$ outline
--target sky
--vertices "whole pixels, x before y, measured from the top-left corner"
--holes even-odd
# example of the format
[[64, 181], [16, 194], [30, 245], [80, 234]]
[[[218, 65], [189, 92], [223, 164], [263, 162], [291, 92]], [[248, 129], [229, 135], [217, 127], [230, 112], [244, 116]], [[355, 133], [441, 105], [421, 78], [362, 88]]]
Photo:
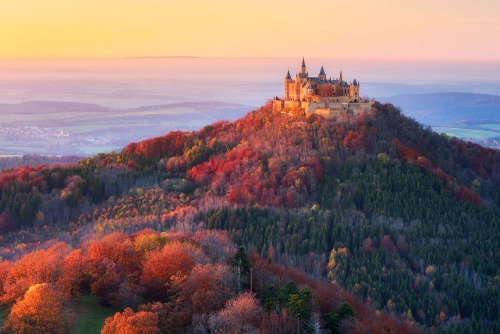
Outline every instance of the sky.
[[87, 0], [0, 0], [0, 58], [90, 58], [187, 56], [212, 57], [282, 57], [380, 59], [500, 62], [500, 0], [311, 0], [307, 1], [287, 0]]

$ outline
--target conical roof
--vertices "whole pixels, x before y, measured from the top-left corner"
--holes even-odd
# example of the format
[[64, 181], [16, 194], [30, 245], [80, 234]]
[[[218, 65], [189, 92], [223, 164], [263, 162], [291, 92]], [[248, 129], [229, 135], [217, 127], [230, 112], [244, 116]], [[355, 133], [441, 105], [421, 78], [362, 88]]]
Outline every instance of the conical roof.
[[291, 80], [292, 79], [290, 74], [289, 69], [287, 72], [286, 79], [290, 79]]
[[326, 75], [325, 71], [324, 70], [323, 66], [322, 65], [319, 75]]
[[303, 67], [307, 66], [305, 64], [305, 60], [303, 56], [302, 67]]

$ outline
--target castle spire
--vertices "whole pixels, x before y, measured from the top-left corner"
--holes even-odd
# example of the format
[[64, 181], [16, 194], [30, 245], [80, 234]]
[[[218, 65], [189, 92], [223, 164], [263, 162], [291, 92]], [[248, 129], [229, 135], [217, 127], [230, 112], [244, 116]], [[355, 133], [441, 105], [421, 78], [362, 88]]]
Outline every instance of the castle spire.
[[342, 82], [343, 81], [342, 76], [342, 71], [341, 69], [340, 74], [339, 81]]
[[302, 74], [306, 74], [306, 69], [305, 60], [303, 56], [303, 59], [301, 67], [301, 72]]
[[287, 71], [286, 80], [291, 80], [292, 79], [290, 74], [289, 70]]
[[322, 65], [319, 75], [325, 75], [326, 77], [326, 74], [324, 70], [323, 65]]
[[300, 66], [305, 67], [306, 66], [305, 63], [305, 58], [303, 57], [302, 65]]

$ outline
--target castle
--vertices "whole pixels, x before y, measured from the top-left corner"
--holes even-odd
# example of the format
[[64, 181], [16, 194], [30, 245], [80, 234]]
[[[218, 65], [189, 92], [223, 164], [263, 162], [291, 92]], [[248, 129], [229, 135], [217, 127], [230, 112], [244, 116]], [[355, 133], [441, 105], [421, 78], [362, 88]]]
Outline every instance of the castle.
[[359, 94], [360, 84], [355, 78], [350, 84], [343, 80], [341, 70], [338, 78], [327, 78], [323, 65], [317, 77], [309, 77], [306, 67], [304, 58], [303, 58], [300, 72], [296, 74], [296, 79], [293, 80], [288, 70], [284, 84], [284, 98], [275, 97], [273, 100], [273, 110], [285, 112], [301, 110], [307, 113], [311, 113], [320, 114], [327, 118], [333, 118], [350, 113], [356, 115], [359, 113], [370, 111], [372, 102], [361, 98]]

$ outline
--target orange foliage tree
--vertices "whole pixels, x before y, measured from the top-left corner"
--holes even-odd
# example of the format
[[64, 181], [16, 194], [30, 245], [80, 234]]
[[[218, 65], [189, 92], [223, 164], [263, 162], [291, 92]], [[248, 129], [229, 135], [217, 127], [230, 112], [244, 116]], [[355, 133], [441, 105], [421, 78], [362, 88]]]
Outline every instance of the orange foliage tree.
[[45, 283], [31, 286], [24, 296], [24, 299], [20, 300], [13, 306], [9, 317], [4, 326], [7, 330], [14, 333], [48, 333], [61, 334], [73, 332], [76, 322], [76, 317], [72, 309], [67, 296], [54, 286], [50, 284]]
[[106, 319], [105, 325], [101, 332], [101, 334], [156, 334], [159, 332], [158, 323], [158, 315], [151, 312], [140, 311], [136, 313], [131, 309], [127, 308], [122, 313], [118, 312], [114, 316]]

